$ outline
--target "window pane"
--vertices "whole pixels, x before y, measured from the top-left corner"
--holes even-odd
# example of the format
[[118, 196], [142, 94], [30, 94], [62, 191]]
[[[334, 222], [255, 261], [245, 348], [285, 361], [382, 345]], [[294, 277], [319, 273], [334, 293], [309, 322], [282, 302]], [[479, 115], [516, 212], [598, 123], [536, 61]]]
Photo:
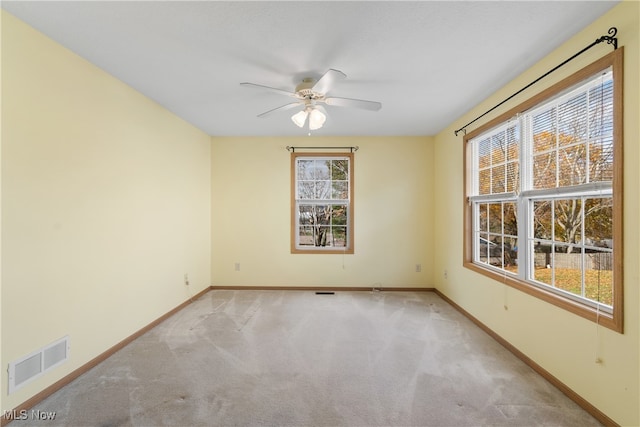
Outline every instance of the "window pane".
[[538, 155], [533, 157], [533, 184], [535, 189], [556, 188], [556, 152], [554, 151], [549, 153]]
[[555, 240], [561, 242], [570, 243], [566, 247], [566, 251], [571, 252], [575, 249], [575, 244], [581, 244], [582, 236], [581, 231], [583, 219], [582, 202], [580, 199], [570, 199], [566, 200], [556, 200], [554, 203], [554, 230]]
[[596, 199], [586, 199], [584, 203], [585, 215], [584, 225], [585, 239], [585, 244], [592, 246], [613, 249], [613, 223], [612, 219], [613, 213], [613, 198], [598, 198]]
[[611, 306], [613, 305], [613, 254], [610, 252], [595, 251], [585, 254], [585, 289], [586, 297], [592, 300]]
[[312, 225], [315, 221], [314, 216], [315, 212], [314, 211], [313, 206], [306, 205], [304, 206], [299, 206], [298, 213], [299, 211], [299, 225]]
[[345, 200], [349, 198], [348, 189], [348, 181], [333, 181], [332, 184], [332, 191], [331, 198], [334, 199], [345, 199]]
[[330, 236], [329, 231], [330, 233], [330, 227], [322, 225], [315, 227], [314, 231], [315, 235], [314, 237], [315, 239], [314, 246], [319, 247], [323, 247], [330, 246], [330, 242], [329, 238]]
[[328, 225], [330, 222], [330, 206], [324, 205], [314, 205], [313, 208], [315, 213], [314, 218], [315, 219], [314, 223], [318, 225]]
[[491, 153], [490, 138], [485, 139], [478, 142], [478, 167], [482, 169], [483, 168], [487, 168], [491, 165], [491, 161], [490, 154]]
[[583, 295], [582, 288], [582, 256], [580, 252], [576, 252], [571, 246], [558, 244], [554, 249], [552, 265], [554, 272], [554, 279], [553, 286], [579, 296]]
[[613, 130], [613, 82], [610, 74], [603, 76], [602, 84], [594, 87], [589, 90], [589, 136], [592, 137], [598, 137], [612, 134]]
[[490, 203], [488, 210], [488, 214], [489, 232], [498, 234], [502, 232], [502, 203]]
[[554, 149], [556, 148], [556, 136], [555, 115], [556, 109], [552, 108], [542, 112], [533, 117], [533, 147], [534, 153], [538, 153]]
[[506, 146], [505, 135], [502, 131], [492, 137], [491, 146], [491, 164], [494, 165], [504, 162], [506, 157]]
[[520, 187], [519, 178], [519, 163], [511, 162], [506, 165], [507, 169], [506, 185], [507, 185], [506, 192], [513, 192], [518, 191]]
[[297, 165], [297, 169], [298, 173], [297, 176], [298, 180], [312, 180], [314, 177], [313, 166], [314, 160], [298, 160]]
[[518, 242], [517, 238], [513, 237], [509, 237], [505, 236], [504, 243], [503, 251], [504, 257], [504, 268], [509, 271], [517, 273], [518, 269], [517, 257], [518, 247]]
[[314, 246], [313, 229], [313, 227], [307, 226], [302, 226], [304, 227], [299, 227], [299, 245], [304, 246]]
[[325, 180], [321, 181], [315, 181], [315, 190], [314, 199], [319, 200], [325, 200], [330, 199], [331, 195], [331, 181]]
[[501, 165], [491, 169], [492, 190], [491, 193], [494, 194], [501, 193], [505, 192], [506, 187], [505, 182], [505, 166]]
[[497, 266], [501, 268], [503, 267], [503, 259], [502, 261], [503, 253], [503, 240], [502, 236], [496, 235], [490, 235], [489, 250], [489, 257], [490, 255], [489, 263], [492, 265]]
[[313, 165], [314, 169], [314, 179], [319, 180], [329, 180], [331, 176], [330, 173], [330, 161], [326, 160], [315, 160]]
[[535, 239], [551, 240], [552, 230], [552, 220], [551, 203], [548, 201], [536, 201], [533, 203], [534, 227], [533, 234]]
[[331, 236], [332, 240], [331, 245], [335, 247], [346, 247], [347, 243], [346, 236], [346, 232], [347, 228], [342, 226], [338, 227], [333, 227]]
[[335, 226], [336, 225], [347, 225], [347, 207], [343, 205], [333, 205], [331, 208], [332, 212], [331, 219], [331, 224]]
[[551, 245], [538, 242], [534, 243], [534, 262], [533, 279], [537, 281], [552, 286], [553, 272], [551, 266], [552, 262], [551, 251]]
[[559, 146], [565, 146], [577, 142], [582, 141], [586, 138], [587, 130], [587, 94], [583, 92], [563, 103], [558, 106], [559, 134]]
[[583, 143], [563, 149], [559, 150], [559, 186], [569, 186], [583, 184], [587, 182], [587, 166], [586, 147]]
[[519, 126], [512, 126], [506, 130], [506, 148], [507, 160], [511, 161], [519, 159]]
[[298, 181], [298, 199], [304, 199], [309, 200], [314, 198], [314, 187], [315, 185], [313, 181]]
[[515, 202], [505, 202], [503, 206], [503, 214], [504, 234], [511, 236], [517, 236], [518, 232], [517, 223], [517, 206]]
[[478, 184], [479, 194], [482, 195], [486, 194], [490, 194], [491, 190], [491, 169], [483, 169], [485, 170], [480, 170], [479, 175], [479, 180]]
[[478, 205], [479, 217], [479, 231], [488, 231], [488, 205], [486, 204], [480, 204]]
[[606, 138], [597, 139], [589, 143], [589, 176], [590, 182], [609, 181], [613, 180], [613, 137], [608, 137]]
[[335, 181], [341, 180], [343, 181], [348, 179], [348, 160], [344, 159], [334, 160], [331, 163], [332, 167], [331, 168], [331, 179]]
[[480, 261], [484, 263], [489, 263], [489, 237], [488, 233], [478, 233], [478, 242]]
[[550, 201], [533, 201], [533, 234], [534, 238], [531, 243], [533, 251], [533, 279], [537, 281], [551, 286], [553, 282], [552, 257], [551, 253], [552, 249], [551, 239], [553, 222], [552, 221], [552, 205]]

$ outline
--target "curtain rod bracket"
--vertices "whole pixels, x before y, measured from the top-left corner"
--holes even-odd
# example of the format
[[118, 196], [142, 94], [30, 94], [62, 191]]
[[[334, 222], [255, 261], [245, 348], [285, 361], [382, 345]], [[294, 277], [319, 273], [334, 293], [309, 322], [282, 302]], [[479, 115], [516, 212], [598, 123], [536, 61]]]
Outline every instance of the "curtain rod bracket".
[[453, 132], [457, 137], [459, 132], [464, 130], [464, 134], [466, 135], [466, 128], [514, 97], [522, 92], [548, 75], [555, 71], [594, 46], [602, 42], [613, 45], [615, 51], [618, 47], [616, 35], [617, 35], [617, 27], [611, 27], [608, 31], [608, 35], [601, 36], [592, 43], [563, 62], [536, 79], [524, 87], [493, 107], [471, 121]]

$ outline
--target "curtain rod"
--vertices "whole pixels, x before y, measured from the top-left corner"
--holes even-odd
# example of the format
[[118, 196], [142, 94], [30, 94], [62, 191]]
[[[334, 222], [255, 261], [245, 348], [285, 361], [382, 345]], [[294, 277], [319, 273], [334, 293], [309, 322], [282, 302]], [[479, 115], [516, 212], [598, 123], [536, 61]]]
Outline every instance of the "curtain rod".
[[358, 150], [360, 148], [357, 146], [352, 146], [336, 147], [314, 146], [297, 147], [293, 146], [286, 146], [286, 149], [291, 152], [295, 152], [296, 149], [349, 149], [352, 153]]
[[466, 127], [480, 119], [514, 97], [522, 92], [548, 75], [555, 71], [580, 55], [594, 46], [605, 41], [609, 44], [613, 44], [614, 50], [618, 48], [616, 35], [617, 31], [617, 27], [611, 27], [608, 31], [609, 36], [605, 35], [597, 39], [592, 43], [560, 64], [553, 68], [504, 100], [471, 121], [457, 130], [453, 131], [456, 137], [460, 131], [464, 131], [466, 136]]

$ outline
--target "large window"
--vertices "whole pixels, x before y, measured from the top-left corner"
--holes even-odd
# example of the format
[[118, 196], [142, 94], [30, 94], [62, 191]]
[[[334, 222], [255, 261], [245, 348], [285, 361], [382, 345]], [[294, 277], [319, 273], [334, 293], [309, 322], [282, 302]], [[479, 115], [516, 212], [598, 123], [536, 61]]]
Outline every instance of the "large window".
[[465, 266], [527, 292], [618, 331], [622, 331], [622, 142], [621, 138], [622, 48], [605, 57], [502, 116], [466, 136], [465, 168], [467, 175], [465, 217]]
[[297, 153], [293, 152], [292, 160], [292, 253], [353, 253], [353, 154], [329, 154]]

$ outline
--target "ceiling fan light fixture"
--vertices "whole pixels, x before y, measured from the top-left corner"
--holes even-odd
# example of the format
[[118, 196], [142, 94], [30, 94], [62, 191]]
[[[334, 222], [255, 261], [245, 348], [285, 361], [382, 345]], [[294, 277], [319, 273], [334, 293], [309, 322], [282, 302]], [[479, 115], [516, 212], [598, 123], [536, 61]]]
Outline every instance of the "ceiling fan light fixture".
[[326, 120], [326, 115], [324, 114], [319, 110], [314, 108], [309, 114], [309, 129], [312, 130], [316, 130], [321, 128], [324, 124]]
[[292, 116], [291, 118], [294, 123], [299, 127], [302, 128], [304, 125], [306, 121], [308, 114], [308, 113], [305, 108], [305, 110], [300, 111]]
[[342, 71], [330, 69], [318, 79], [308, 77], [303, 79], [301, 83], [297, 85], [294, 92], [264, 85], [246, 82], [239, 83], [243, 86], [267, 90], [297, 99], [295, 101], [272, 109], [258, 115], [260, 118], [282, 111], [302, 106], [302, 110], [291, 116], [291, 120], [301, 129], [308, 125], [309, 132], [323, 127], [327, 118], [327, 113], [321, 104], [340, 107], [351, 107], [378, 112], [382, 106], [380, 102], [358, 99], [327, 96], [334, 84], [347, 77]]

